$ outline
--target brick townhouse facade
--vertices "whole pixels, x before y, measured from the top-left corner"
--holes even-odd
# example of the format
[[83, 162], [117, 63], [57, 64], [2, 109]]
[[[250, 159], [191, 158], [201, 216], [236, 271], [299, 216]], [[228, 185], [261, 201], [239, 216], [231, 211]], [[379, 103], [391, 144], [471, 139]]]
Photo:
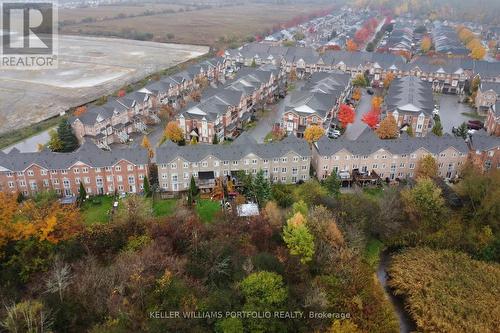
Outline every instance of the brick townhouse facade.
[[495, 136], [500, 136], [500, 100], [490, 107], [485, 124], [485, 128], [488, 134]]
[[442, 137], [437, 137], [432, 134], [426, 137], [411, 137], [404, 135], [397, 139], [382, 140], [372, 131], [367, 128], [355, 142], [344, 138], [333, 140], [323, 137], [313, 145], [312, 165], [318, 179], [323, 179], [334, 173], [341, 175], [350, 180], [354, 173], [367, 175], [374, 174], [381, 179], [387, 179], [391, 180], [413, 178], [416, 166], [420, 158], [430, 154], [436, 159], [439, 169], [439, 176], [448, 179], [455, 178], [458, 174], [461, 166], [466, 162], [468, 154], [468, 147], [463, 139], [446, 134]]
[[290, 184], [309, 180], [311, 153], [307, 142], [292, 136], [286, 138], [282, 141], [268, 144], [259, 144], [247, 135], [243, 134], [230, 145], [192, 145], [180, 147], [170, 142], [158, 148], [156, 153], [159, 183], [161, 191], [175, 192], [186, 191], [189, 187], [191, 176], [193, 176], [201, 189], [213, 187], [217, 178], [236, 177], [237, 173], [241, 171], [255, 175], [259, 170], [263, 170], [265, 177], [272, 182]]
[[84, 143], [79, 149], [71, 153], [57, 153], [46, 150], [41, 152], [29, 153], [20, 153], [16, 148], [6, 154], [0, 152], [0, 190], [9, 193], [20, 193], [29, 196], [43, 190], [52, 190], [64, 197], [77, 196], [82, 182], [88, 195], [95, 195], [121, 193], [140, 193], [143, 189], [143, 178], [148, 175], [148, 152], [143, 149], [117, 149], [110, 151], [105, 151], [90, 143]]

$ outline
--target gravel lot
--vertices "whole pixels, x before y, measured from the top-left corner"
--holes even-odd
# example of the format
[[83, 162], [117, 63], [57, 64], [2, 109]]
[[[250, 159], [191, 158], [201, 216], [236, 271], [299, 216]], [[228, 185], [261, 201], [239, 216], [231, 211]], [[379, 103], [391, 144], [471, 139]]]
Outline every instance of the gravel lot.
[[38, 122], [65, 111], [72, 107], [84, 104], [96, 99], [103, 95], [112, 93], [124, 85], [138, 81], [150, 74], [166, 68], [171, 67], [208, 52], [209, 47], [177, 44], [167, 44], [118, 39], [69, 36], [59, 35], [59, 68], [51, 70], [25, 71], [5, 70], [0, 71], [0, 133], [19, 128]]

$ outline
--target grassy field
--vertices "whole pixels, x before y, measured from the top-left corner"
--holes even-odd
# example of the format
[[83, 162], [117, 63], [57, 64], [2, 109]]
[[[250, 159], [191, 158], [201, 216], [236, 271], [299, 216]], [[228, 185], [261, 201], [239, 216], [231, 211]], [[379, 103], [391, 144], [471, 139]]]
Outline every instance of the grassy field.
[[143, 15], [146, 11], [155, 12], [165, 11], [168, 10], [177, 11], [182, 8], [184, 9], [189, 7], [179, 5], [169, 4], [165, 4], [145, 3], [141, 4], [137, 3], [137, 4], [122, 5], [116, 4], [108, 5], [104, 5], [94, 8], [79, 8], [71, 9], [67, 8], [59, 9], [58, 14], [58, 18], [60, 22], [67, 22], [71, 21], [76, 22], [81, 22], [82, 20], [90, 18], [97, 21], [111, 19], [116, 17], [121, 14], [126, 16], [135, 15]]
[[305, 4], [289, 5], [271, 5], [249, 4], [247, 5], [209, 9], [171, 14], [164, 14], [129, 18], [90, 23], [83, 23], [64, 27], [61, 32], [70, 34], [115, 35], [120, 36], [120, 32], [133, 30], [142, 33], [152, 33], [155, 40], [163, 40], [167, 34], [174, 34], [168, 40], [172, 42], [192, 44], [212, 45], [221, 38], [240, 40], [246, 37], [261, 33], [267, 28], [271, 28], [274, 24], [286, 21], [298, 15], [307, 14], [319, 9], [319, 7]]
[[42, 132], [53, 127], [57, 126], [61, 119], [61, 117], [54, 117], [30, 126], [24, 128], [11, 131], [5, 133], [0, 135], [0, 149], [7, 147], [25, 139], [26, 139]]
[[380, 258], [380, 252], [382, 251], [383, 247], [384, 246], [382, 242], [377, 239], [370, 239], [367, 244], [364, 253], [364, 259], [372, 268], [376, 269], [378, 264], [379, 264]]
[[[108, 213], [112, 208], [114, 198], [110, 196], [105, 196], [87, 200], [83, 205], [81, 211], [84, 218], [85, 223], [88, 225], [103, 223], [108, 222]], [[100, 199], [100, 203], [92, 202]]]
[[212, 222], [213, 219], [217, 213], [221, 211], [221, 208], [219, 202], [210, 200], [198, 200], [196, 206], [196, 211], [202, 222], [208, 223]]
[[156, 200], [153, 204], [153, 212], [156, 217], [169, 216], [173, 214], [174, 213], [177, 200], [173, 199], [168, 199], [170, 200]]

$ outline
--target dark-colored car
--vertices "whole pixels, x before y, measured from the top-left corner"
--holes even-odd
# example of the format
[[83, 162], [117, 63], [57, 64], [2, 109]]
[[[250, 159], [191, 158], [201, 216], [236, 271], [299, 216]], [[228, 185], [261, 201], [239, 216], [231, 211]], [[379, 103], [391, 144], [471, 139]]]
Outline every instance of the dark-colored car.
[[481, 121], [477, 120], [470, 120], [469, 122], [468, 120], [467, 127], [470, 129], [480, 130], [481, 129], [485, 126], [484, 125]]
[[370, 95], [373, 95], [374, 93], [375, 92], [371, 89], [367, 89], [367, 93]]

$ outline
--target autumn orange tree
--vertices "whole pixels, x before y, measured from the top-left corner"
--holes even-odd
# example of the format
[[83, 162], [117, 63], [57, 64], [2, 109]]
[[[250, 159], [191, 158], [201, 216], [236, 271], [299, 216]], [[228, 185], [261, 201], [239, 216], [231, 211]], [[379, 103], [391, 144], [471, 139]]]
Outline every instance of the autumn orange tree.
[[421, 46], [420, 44], [421, 50], [424, 54], [430, 51], [432, 45], [432, 41], [430, 37], [428, 36], [424, 36], [421, 41]]
[[394, 79], [395, 79], [395, 75], [392, 73], [388, 73], [385, 77], [383, 82], [384, 86], [386, 89], [389, 88], [389, 87]]
[[83, 115], [87, 110], [86, 106], [81, 106], [77, 108], [76, 109], [74, 113], [74, 116], [77, 117]]
[[356, 88], [353, 92], [352, 97], [355, 101], [359, 101], [361, 98], [361, 94], [362, 96], [360, 88]]
[[374, 96], [371, 102], [372, 106], [372, 108], [379, 109], [380, 109], [381, 106], [383, 102], [383, 97], [381, 96]]
[[184, 136], [184, 134], [182, 130], [179, 126], [176, 121], [170, 121], [165, 128], [164, 133], [164, 140], [170, 140], [176, 143], [177, 143], [183, 140]]
[[350, 52], [353, 52], [358, 50], [358, 45], [352, 40], [347, 40], [346, 45], [346, 50]]
[[320, 126], [316, 125], [312, 125], [312, 126], [307, 127], [304, 133], [304, 138], [310, 143], [316, 142], [317, 141], [323, 136], [325, 132], [323, 128]]
[[353, 108], [348, 105], [344, 104], [341, 104], [337, 117], [343, 128], [346, 128], [348, 124], [354, 123], [355, 117], [355, 113]]
[[380, 122], [380, 125], [376, 132], [380, 139], [393, 139], [398, 137], [399, 131], [396, 121], [392, 115], [388, 115]]
[[154, 150], [153, 150], [150, 142], [147, 136], [145, 135], [143, 138], [141, 145], [143, 148], [147, 149], [149, 158], [153, 158], [154, 156]]
[[8, 242], [29, 239], [34, 239], [40, 241], [47, 241], [54, 244], [64, 240], [70, 239], [79, 233], [82, 229], [81, 219], [79, 211], [75, 205], [61, 205], [55, 196], [47, 194], [39, 194], [47, 197], [35, 201], [31, 199], [18, 203], [17, 198], [12, 194], [7, 194], [0, 191], [0, 248]]

